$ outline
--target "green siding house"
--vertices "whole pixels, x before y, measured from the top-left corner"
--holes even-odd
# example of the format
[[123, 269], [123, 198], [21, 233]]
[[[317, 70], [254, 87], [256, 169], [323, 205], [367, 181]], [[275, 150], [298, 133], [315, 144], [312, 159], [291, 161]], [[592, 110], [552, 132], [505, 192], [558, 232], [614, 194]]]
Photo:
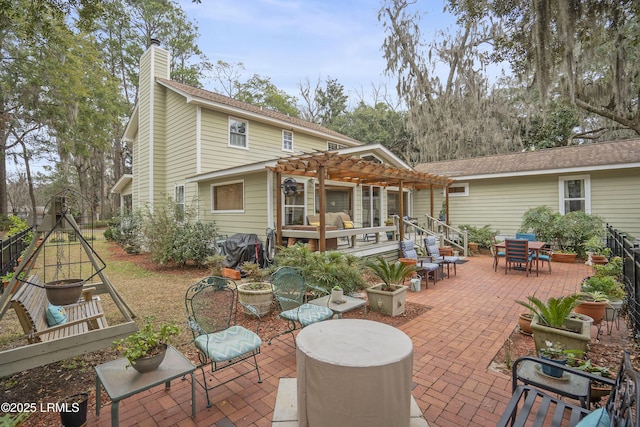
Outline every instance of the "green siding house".
[[[454, 180], [449, 189], [449, 222], [454, 226], [468, 224], [481, 227], [488, 224], [502, 235], [513, 235], [519, 228], [524, 212], [533, 207], [546, 205], [562, 213], [578, 210], [601, 216], [609, 224], [633, 237], [640, 238], [640, 139], [581, 145], [476, 158], [422, 164], [415, 167], [418, 171], [446, 176]], [[438, 195], [435, 204], [442, 202], [442, 196]]]
[[[314, 123], [249, 104], [212, 92], [169, 80], [169, 53], [153, 43], [140, 59], [139, 99], [123, 135], [132, 152], [132, 173], [122, 176], [111, 191], [120, 195], [123, 207], [134, 210], [153, 205], [168, 197], [197, 209], [199, 221], [216, 221], [220, 234], [254, 233], [264, 240], [267, 228], [275, 228], [277, 212], [281, 212], [281, 225], [306, 225], [309, 217], [319, 211], [318, 180], [307, 176], [295, 176], [299, 190], [296, 196], [283, 198], [279, 211], [276, 206], [277, 196], [280, 186], [271, 170], [280, 159], [333, 150], [342, 155], [360, 158], [402, 170], [415, 171], [380, 144], [367, 145]], [[348, 182], [330, 179], [325, 182], [326, 212], [346, 212], [355, 223], [364, 227], [383, 226], [387, 216], [401, 212], [413, 216], [413, 187], [403, 188], [402, 211], [398, 207], [400, 187], [384, 182], [365, 185], [361, 182]]]

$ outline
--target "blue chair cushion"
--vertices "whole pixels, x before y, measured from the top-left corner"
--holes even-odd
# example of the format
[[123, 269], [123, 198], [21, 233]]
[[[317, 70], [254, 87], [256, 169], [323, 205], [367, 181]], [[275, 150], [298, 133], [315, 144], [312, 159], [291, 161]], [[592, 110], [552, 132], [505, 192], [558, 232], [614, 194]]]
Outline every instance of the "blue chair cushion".
[[595, 410], [588, 415], [579, 422], [575, 427], [610, 427], [611, 423], [610, 417], [605, 408], [602, 407]]
[[435, 258], [440, 257], [439, 247], [438, 246], [435, 237], [427, 237], [425, 240], [425, 244], [427, 252], [427, 254]]
[[550, 256], [548, 255], [539, 255], [538, 258], [540, 260], [548, 261], [550, 260]]
[[282, 318], [300, 323], [303, 327], [321, 321], [329, 319], [333, 316], [333, 311], [327, 307], [305, 303], [296, 308], [284, 311], [280, 315]]
[[258, 349], [262, 343], [260, 337], [256, 334], [239, 325], [237, 325], [219, 332], [198, 336], [194, 341], [197, 348], [208, 356], [211, 361], [218, 362], [227, 361]]
[[496, 255], [496, 256], [501, 257], [507, 256], [505, 255], [507, 254], [503, 251], [498, 251]]

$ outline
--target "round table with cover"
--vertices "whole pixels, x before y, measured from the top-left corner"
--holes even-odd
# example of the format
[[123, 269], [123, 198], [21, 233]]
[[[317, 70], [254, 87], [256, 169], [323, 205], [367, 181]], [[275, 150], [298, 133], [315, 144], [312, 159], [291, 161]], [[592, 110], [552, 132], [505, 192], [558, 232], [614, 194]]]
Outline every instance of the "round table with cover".
[[330, 426], [371, 427], [410, 426], [411, 383], [413, 358], [413, 345], [411, 339], [398, 329], [380, 322], [356, 319], [343, 319], [319, 322], [306, 327], [297, 335], [297, 394], [299, 426]]

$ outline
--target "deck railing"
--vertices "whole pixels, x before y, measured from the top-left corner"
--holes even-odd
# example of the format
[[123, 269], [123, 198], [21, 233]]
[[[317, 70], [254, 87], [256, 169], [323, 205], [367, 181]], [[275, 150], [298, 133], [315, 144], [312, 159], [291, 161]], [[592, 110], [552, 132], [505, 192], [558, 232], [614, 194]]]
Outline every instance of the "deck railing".
[[440, 246], [450, 246], [455, 250], [468, 257], [468, 237], [467, 232], [450, 226], [439, 220], [426, 214], [427, 220], [423, 225], [419, 225], [419, 221], [405, 220], [405, 238], [413, 240], [416, 244], [423, 245], [424, 238], [428, 236], [435, 236], [438, 241]]
[[631, 241], [626, 235], [613, 228], [611, 225], [607, 224], [606, 228], [607, 232], [607, 246], [612, 250], [612, 256], [620, 256], [623, 260], [623, 279], [627, 295], [627, 306], [635, 337], [640, 333], [640, 248], [638, 242]]

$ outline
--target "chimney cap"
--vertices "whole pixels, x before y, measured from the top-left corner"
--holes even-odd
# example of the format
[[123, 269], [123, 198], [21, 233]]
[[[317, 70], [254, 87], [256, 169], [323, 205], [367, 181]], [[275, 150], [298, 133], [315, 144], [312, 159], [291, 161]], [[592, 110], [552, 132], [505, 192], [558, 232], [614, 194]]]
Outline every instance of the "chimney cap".
[[159, 40], [155, 38], [151, 38], [150, 41], [150, 46], [156, 45], [154, 46], [160, 46], [160, 40]]

